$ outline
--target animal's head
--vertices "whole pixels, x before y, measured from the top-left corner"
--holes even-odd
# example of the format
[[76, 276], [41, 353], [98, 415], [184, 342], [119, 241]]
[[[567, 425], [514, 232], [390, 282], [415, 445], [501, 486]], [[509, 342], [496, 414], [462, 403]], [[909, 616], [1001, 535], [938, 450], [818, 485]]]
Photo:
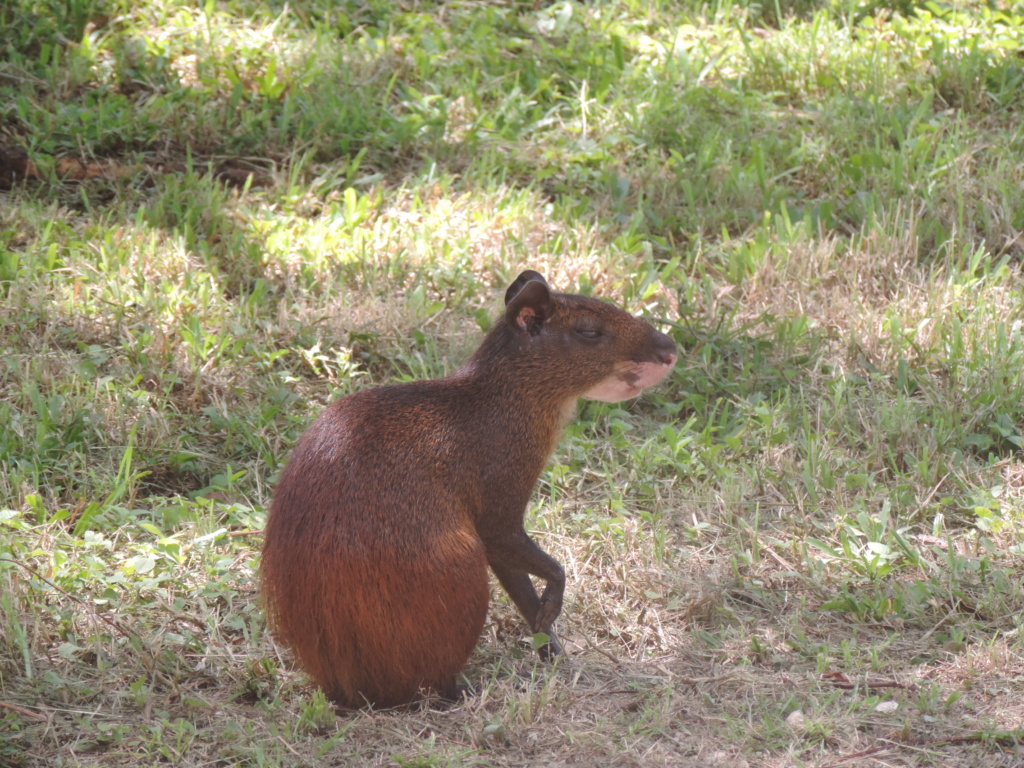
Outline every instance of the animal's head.
[[518, 351], [525, 357], [545, 360], [547, 368], [538, 365], [539, 374], [553, 381], [555, 369], [563, 387], [577, 397], [613, 402], [637, 396], [644, 388], [662, 381], [677, 361], [676, 343], [668, 336], [656, 330], [646, 322], [609, 303], [588, 297], [554, 292], [539, 272], [523, 271], [506, 291], [504, 322], [512, 333]]

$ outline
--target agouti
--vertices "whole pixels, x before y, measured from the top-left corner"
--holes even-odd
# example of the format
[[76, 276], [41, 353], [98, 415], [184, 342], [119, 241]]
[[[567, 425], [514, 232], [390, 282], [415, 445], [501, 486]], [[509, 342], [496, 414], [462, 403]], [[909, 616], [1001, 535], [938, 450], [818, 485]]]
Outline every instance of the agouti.
[[[525, 271], [507, 288], [505, 313], [466, 364], [448, 378], [392, 385], [352, 394], [330, 405], [301, 437], [277, 484], [271, 504], [261, 562], [262, 589], [270, 626], [329, 697], [343, 707], [400, 705], [433, 691], [448, 699], [458, 695], [457, 676], [477, 643], [485, 622], [489, 599], [488, 565], [533, 630], [552, 638], [541, 655], [561, 652], [551, 627], [562, 609], [564, 569], [526, 534], [522, 519], [533, 488], [579, 397], [613, 402], [632, 397], [664, 378], [678, 359], [672, 339], [624, 311], [594, 298], [554, 293], [539, 272]], [[529, 576], [547, 582], [539, 596]]]

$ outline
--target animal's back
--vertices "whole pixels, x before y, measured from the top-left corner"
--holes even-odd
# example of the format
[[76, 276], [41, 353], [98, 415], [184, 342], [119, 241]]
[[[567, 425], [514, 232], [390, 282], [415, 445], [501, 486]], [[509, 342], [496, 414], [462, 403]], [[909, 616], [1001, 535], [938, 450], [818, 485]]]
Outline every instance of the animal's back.
[[272, 502], [261, 566], [264, 593], [271, 624], [330, 698], [343, 704], [388, 706], [409, 701], [423, 688], [454, 696], [456, 675], [475, 646], [486, 617], [488, 599], [487, 564], [483, 546], [474, 528], [466, 492], [459, 492], [457, 426], [451, 422], [451, 391], [432, 382], [419, 382], [357, 393], [332, 404], [302, 437], [280, 479]]

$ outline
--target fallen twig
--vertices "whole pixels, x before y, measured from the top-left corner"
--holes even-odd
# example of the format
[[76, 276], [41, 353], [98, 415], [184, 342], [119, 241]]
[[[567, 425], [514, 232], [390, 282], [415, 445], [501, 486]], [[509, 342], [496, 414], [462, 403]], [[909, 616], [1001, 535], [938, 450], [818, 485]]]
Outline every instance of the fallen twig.
[[39, 720], [46, 720], [45, 716], [39, 714], [26, 709], [19, 706], [3, 702], [0, 702], [0, 707], [12, 710], [26, 717]]

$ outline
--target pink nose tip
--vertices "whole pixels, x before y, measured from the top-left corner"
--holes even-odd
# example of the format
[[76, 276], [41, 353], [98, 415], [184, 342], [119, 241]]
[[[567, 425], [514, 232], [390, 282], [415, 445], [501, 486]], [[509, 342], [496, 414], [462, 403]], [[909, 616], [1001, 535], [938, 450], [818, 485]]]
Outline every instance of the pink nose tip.
[[669, 353], [663, 353], [658, 356], [660, 362], [668, 367], [674, 366], [677, 361], [678, 357], [676, 353], [671, 352]]

